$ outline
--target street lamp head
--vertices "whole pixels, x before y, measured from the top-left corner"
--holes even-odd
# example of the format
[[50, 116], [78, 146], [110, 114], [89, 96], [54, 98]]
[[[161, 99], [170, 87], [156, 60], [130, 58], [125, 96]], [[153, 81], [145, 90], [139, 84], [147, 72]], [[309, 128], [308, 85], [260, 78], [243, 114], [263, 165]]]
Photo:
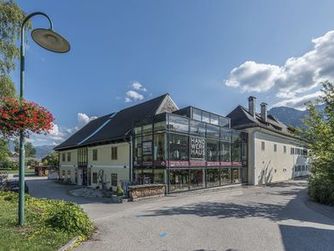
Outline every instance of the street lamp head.
[[70, 45], [68, 41], [59, 34], [50, 29], [38, 28], [39, 29], [34, 29], [31, 33], [31, 35], [34, 41], [43, 48], [53, 52], [60, 53], [65, 53], [69, 51], [70, 49]]

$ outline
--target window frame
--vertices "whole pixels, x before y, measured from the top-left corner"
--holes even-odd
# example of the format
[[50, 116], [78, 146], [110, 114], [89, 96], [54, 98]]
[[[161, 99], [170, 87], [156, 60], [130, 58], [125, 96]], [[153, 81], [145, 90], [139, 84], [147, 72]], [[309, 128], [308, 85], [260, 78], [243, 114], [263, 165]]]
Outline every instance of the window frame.
[[111, 160], [117, 160], [118, 158], [118, 147], [116, 146], [112, 146], [111, 149]]
[[265, 141], [261, 141], [261, 150], [264, 151], [265, 151], [265, 147], [266, 149], [265, 145]]
[[92, 161], [98, 161], [98, 149], [92, 149]]

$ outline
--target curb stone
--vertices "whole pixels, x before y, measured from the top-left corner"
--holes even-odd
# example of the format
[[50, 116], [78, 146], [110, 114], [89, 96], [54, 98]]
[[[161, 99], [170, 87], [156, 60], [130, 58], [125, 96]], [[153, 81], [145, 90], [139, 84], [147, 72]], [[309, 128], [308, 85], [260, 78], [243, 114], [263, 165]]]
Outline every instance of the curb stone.
[[66, 244], [57, 250], [58, 251], [63, 251], [72, 250], [70, 249], [74, 248], [75, 245], [79, 239], [79, 236], [78, 236], [76, 237], [75, 237], [72, 239]]

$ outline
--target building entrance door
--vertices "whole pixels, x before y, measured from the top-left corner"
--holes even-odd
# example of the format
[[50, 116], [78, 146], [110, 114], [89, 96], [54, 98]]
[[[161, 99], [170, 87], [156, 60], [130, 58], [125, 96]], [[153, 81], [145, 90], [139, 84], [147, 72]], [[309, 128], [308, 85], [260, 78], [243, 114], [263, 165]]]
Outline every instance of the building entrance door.
[[82, 172], [82, 184], [83, 186], [87, 186], [87, 167], [83, 167]]

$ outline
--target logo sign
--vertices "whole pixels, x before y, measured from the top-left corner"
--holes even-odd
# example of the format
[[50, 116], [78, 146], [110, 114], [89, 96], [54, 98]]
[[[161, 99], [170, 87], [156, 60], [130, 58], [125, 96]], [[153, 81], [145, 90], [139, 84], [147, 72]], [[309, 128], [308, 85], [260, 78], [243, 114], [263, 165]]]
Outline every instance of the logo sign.
[[143, 149], [143, 155], [152, 155], [152, 141], [147, 141], [142, 143]]
[[205, 142], [204, 138], [194, 137], [190, 137], [190, 154], [192, 159], [204, 159], [205, 155]]

